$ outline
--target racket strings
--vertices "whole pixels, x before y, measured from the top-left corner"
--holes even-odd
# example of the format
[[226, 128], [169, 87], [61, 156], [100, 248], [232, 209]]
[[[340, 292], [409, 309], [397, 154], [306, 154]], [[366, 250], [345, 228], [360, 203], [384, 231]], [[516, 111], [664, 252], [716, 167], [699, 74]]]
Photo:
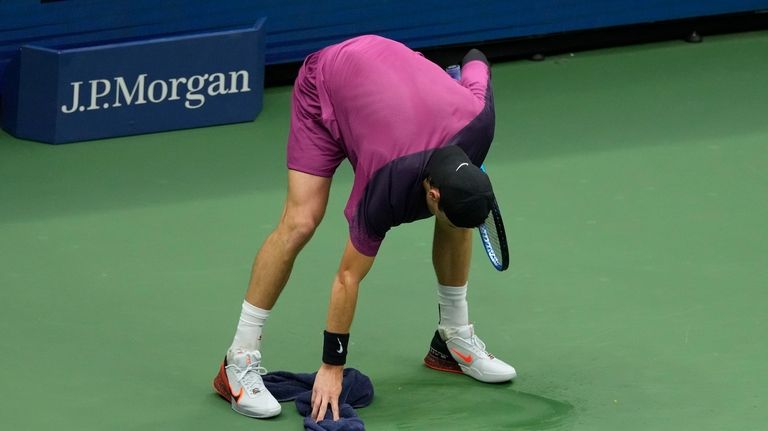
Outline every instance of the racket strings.
[[509, 259], [506, 239], [506, 235], [502, 219], [497, 205], [495, 203], [494, 206], [486, 219], [485, 223], [481, 228], [481, 236], [488, 255], [492, 263], [497, 270], [502, 271], [508, 267]]
[[499, 238], [499, 234], [493, 213], [489, 215], [485, 222], [486, 231], [487, 231], [488, 238], [494, 251], [499, 256], [501, 256], [501, 243]]

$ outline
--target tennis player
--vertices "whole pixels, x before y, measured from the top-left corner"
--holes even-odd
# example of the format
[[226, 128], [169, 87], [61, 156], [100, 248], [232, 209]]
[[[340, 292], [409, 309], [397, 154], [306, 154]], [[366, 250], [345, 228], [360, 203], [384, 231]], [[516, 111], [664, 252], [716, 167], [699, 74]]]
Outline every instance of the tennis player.
[[344, 212], [349, 224], [349, 237], [332, 285], [326, 323], [322, 359], [312, 392], [313, 418], [323, 419], [329, 406], [334, 420], [339, 420], [339, 396], [359, 285], [368, 272], [388, 230], [394, 226], [435, 216], [432, 258], [437, 281], [439, 322], [424, 363], [431, 368], [465, 374], [482, 382], [505, 382], [516, 377], [516, 369], [487, 352], [469, 320], [466, 296], [473, 231], [488, 216], [494, 197], [490, 179], [478, 168], [485, 158], [493, 139], [495, 119], [488, 60], [479, 50], [471, 50], [463, 60], [461, 81], [453, 80], [443, 69], [400, 43], [372, 35], [354, 38], [321, 50], [308, 56], [299, 72], [293, 91], [291, 123], [287, 147], [288, 188], [283, 216], [257, 254], [234, 338], [214, 382], [214, 388], [240, 414], [263, 418], [278, 415], [282, 408], [262, 383], [261, 331], [290, 275], [295, 258], [314, 233], [325, 212], [333, 174], [344, 158], [350, 161], [355, 173], [354, 184]]

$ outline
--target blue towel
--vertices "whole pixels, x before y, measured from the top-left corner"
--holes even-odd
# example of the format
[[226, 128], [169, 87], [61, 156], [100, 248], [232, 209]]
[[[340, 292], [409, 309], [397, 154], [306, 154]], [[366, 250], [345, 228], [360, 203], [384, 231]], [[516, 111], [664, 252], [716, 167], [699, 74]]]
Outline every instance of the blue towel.
[[292, 373], [283, 371], [271, 372], [262, 377], [267, 388], [277, 400], [281, 402], [295, 400], [299, 413], [305, 417], [304, 424], [305, 430], [318, 431], [361, 431], [365, 429], [362, 421], [357, 415], [354, 409], [368, 406], [373, 398], [373, 386], [369, 378], [354, 368], [345, 368], [343, 374], [342, 391], [339, 399], [340, 417], [338, 421], [333, 421], [331, 408], [326, 412], [325, 419], [317, 422], [312, 418], [311, 393], [316, 373]]

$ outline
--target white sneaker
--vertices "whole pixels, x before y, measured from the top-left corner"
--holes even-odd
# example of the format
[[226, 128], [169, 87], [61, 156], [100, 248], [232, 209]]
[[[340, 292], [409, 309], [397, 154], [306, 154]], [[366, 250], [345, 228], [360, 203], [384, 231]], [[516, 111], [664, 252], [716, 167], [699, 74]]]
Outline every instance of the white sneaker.
[[261, 375], [268, 373], [266, 369], [260, 366], [261, 360], [261, 355], [259, 351], [248, 351], [241, 349], [236, 349], [228, 352], [213, 383], [214, 388], [219, 395], [230, 402], [233, 410], [246, 416], [257, 418], [266, 418], [279, 415], [281, 411], [281, 406], [264, 385]]
[[516, 377], [516, 371], [513, 367], [486, 351], [485, 343], [475, 335], [472, 324], [457, 328], [439, 328], [435, 333], [428, 353], [424, 360], [425, 364], [429, 367], [438, 370], [466, 374], [482, 382], [495, 383], [510, 381]]

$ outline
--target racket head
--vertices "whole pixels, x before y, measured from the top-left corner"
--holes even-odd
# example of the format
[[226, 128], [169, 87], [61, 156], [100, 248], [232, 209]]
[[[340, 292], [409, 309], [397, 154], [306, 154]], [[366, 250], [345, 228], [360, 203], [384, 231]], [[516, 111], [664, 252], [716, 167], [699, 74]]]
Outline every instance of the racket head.
[[497, 271], [503, 271], [507, 269], [509, 265], [509, 255], [507, 239], [500, 211], [495, 200], [492, 209], [484, 223], [478, 227], [482, 244], [491, 263]]
[[[509, 265], [509, 258], [508, 243], [501, 213], [496, 200], [494, 199], [492, 207], [484, 223], [478, 227], [482, 244], [491, 263], [497, 271], [503, 271], [507, 269]], [[487, 173], [484, 163], [480, 168]]]

